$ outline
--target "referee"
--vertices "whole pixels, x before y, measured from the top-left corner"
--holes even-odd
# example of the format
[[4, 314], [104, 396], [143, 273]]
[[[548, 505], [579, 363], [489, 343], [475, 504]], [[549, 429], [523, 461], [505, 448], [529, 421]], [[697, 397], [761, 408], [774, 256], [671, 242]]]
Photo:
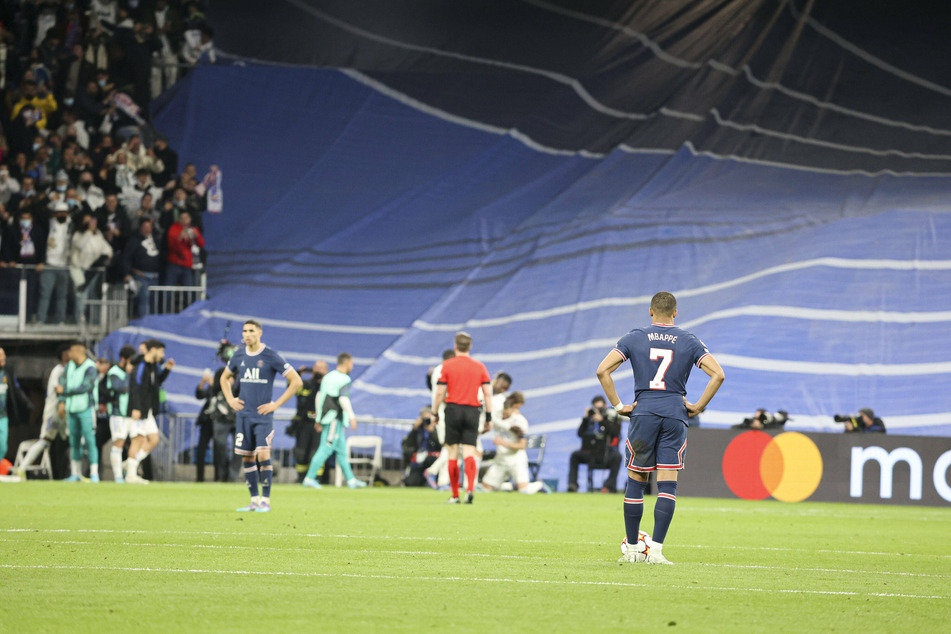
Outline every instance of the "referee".
[[[433, 404], [434, 420], [438, 418], [439, 407], [445, 400], [445, 442], [448, 452], [448, 465], [452, 496], [448, 502], [452, 504], [460, 503], [459, 494], [460, 474], [458, 461], [460, 443], [462, 447], [467, 485], [466, 504], [472, 504], [477, 476], [476, 444], [479, 433], [481, 406], [479, 400], [479, 389], [483, 394], [485, 403], [492, 404], [491, 380], [485, 365], [470, 356], [472, 338], [468, 333], [460, 332], [454, 336], [455, 357], [444, 361]], [[491, 412], [486, 409], [486, 431], [491, 430]]]

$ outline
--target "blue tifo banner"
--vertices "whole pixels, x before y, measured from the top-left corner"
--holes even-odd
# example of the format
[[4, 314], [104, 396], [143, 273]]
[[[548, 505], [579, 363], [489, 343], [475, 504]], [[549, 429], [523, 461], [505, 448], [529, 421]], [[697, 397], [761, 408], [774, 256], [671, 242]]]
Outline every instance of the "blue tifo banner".
[[951, 441], [923, 437], [845, 434], [805, 434], [797, 432], [768, 433], [761, 431], [732, 432], [717, 430], [690, 429], [686, 467], [680, 474], [680, 490], [687, 496], [737, 498], [754, 500], [773, 498], [783, 502], [816, 501], [945, 506], [951, 503]]

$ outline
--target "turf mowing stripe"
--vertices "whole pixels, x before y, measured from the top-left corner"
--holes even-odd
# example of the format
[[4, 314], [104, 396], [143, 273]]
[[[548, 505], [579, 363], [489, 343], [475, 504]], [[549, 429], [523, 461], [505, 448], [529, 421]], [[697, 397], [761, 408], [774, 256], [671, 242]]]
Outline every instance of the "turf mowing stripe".
[[[277, 537], [355, 539], [372, 539], [374, 536], [360, 535], [306, 533], [242, 533], [215, 531], [153, 531], [125, 529], [0, 529], [0, 533], [86, 533], [166, 535], [199, 535], [245, 537]], [[676, 547], [689, 548], [706, 548], [767, 551], [820, 553], [844, 555], [900, 556], [907, 557], [951, 558], [951, 554], [932, 554], [856, 551], [849, 551], [834, 549], [813, 549], [727, 545], [672, 544]], [[484, 542], [546, 544], [585, 545], [606, 545], [606, 541], [566, 541], [493, 538], [478, 538]], [[386, 536], [390, 540], [435, 541], [458, 541], [458, 537], [418, 536]]]
[[[246, 546], [207, 544], [186, 544], [123, 542], [79, 541], [68, 540], [44, 541], [35, 540], [30, 543], [82, 545], [98, 545], [144, 547], [160, 547], [235, 550], [297, 551], [313, 553], [315, 549], [305, 548]], [[837, 573], [848, 574], [871, 574], [944, 579], [951, 579], [949, 575], [904, 572], [823, 568], [810, 568], [756, 565], [722, 564], [691, 562], [682, 565], [696, 565], [708, 567], [725, 568]], [[427, 551], [377, 550], [362, 550], [357, 552], [369, 554], [392, 554], [417, 556], [421, 555], [459, 557], [477, 557], [527, 560], [544, 558], [539, 556], [501, 555], [478, 553], [462, 553]], [[25, 543], [25, 540], [0, 538], [0, 542]]]
[[[654, 588], [656, 584], [644, 584], [623, 582], [555, 580], [467, 577], [439, 577], [359, 574], [349, 573], [344, 574], [307, 572], [220, 570], [132, 567], [74, 566], [59, 566], [0, 564], [0, 568], [39, 570], [67, 570], [176, 573], [199, 574], [246, 575], [339, 578], [411, 581], [436, 581], [539, 584], [546, 585], [571, 585], [621, 587]], [[891, 593], [867, 593], [843, 591], [797, 590], [686, 585], [672, 585], [667, 587], [679, 589], [732, 592], [753, 592], [845, 596], [860, 596], [890, 598], [906, 598], [950, 601], [951, 596], [920, 595]]]

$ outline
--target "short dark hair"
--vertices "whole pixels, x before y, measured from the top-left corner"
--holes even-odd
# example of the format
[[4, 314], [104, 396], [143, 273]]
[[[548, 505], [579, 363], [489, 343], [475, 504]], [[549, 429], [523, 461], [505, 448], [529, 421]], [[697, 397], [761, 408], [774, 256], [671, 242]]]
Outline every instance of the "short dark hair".
[[147, 350], [159, 348], [164, 349], [166, 345], [162, 341], [155, 339], [149, 339], [144, 342]]
[[349, 360], [353, 359], [351, 354], [345, 352], [341, 352], [341, 353], [337, 355], [337, 364], [339, 365], [344, 363]]
[[674, 311], [677, 309], [677, 303], [676, 299], [672, 293], [663, 291], [657, 293], [652, 297], [651, 304], [651, 308], [655, 314], [666, 316], [672, 316]]
[[136, 348], [132, 346], [127, 344], [121, 348], [119, 354], [120, 360], [124, 359], [128, 360], [135, 356], [137, 352]]
[[77, 340], [73, 340], [68, 344], [69, 348], [76, 347], [76, 346], [83, 347], [85, 350], [85, 344], [81, 341]]
[[447, 349], [442, 353], [442, 357], [443, 361], [450, 359], [455, 357], [455, 353], [454, 349]]
[[596, 395], [596, 396], [592, 398], [591, 403], [593, 406], [596, 402], [600, 401], [603, 402], [607, 402], [605, 397], [601, 395]]
[[512, 383], [512, 379], [510, 375], [505, 372], [498, 372], [495, 378], [505, 380], [511, 387]]
[[251, 325], [255, 326], [258, 330], [263, 330], [262, 325], [258, 320], [253, 319], [249, 319], [245, 321], [243, 325]]

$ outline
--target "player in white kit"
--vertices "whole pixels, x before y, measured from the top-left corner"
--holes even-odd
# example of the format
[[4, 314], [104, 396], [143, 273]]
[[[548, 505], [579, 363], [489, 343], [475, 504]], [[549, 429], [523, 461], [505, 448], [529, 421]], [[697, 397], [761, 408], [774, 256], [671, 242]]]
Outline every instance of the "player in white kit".
[[486, 491], [501, 490], [510, 480], [514, 480], [518, 491], [525, 494], [533, 494], [542, 491], [551, 492], [542, 481], [530, 482], [530, 478], [526, 448], [527, 443], [528, 423], [519, 410], [525, 401], [522, 393], [517, 391], [505, 398], [499, 419], [493, 414], [493, 428], [496, 433], [494, 440], [497, 452], [492, 464], [482, 480], [482, 486]]
[[64, 346], [59, 353], [60, 362], [51, 370], [47, 385], [42, 422], [41, 438], [31, 446], [17, 471], [22, 480], [26, 478], [23, 467], [32, 465], [57, 437], [68, 439], [68, 425], [65, 417], [61, 417], [58, 410], [59, 398], [56, 390], [69, 358], [69, 346]]

